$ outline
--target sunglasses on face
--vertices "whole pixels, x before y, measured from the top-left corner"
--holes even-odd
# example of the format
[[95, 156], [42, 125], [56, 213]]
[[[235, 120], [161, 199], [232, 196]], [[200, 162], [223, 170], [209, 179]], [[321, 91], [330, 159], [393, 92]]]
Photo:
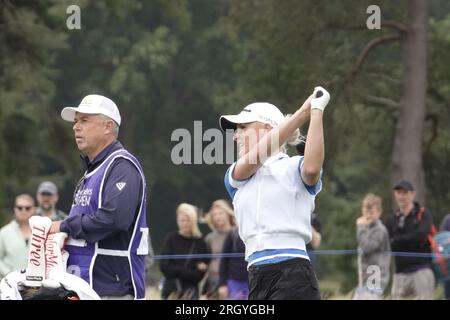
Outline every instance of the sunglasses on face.
[[32, 208], [32, 206], [22, 206], [16, 205], [15, 208], [20, 211], [24, 210], [26, 211], [30, 211]]

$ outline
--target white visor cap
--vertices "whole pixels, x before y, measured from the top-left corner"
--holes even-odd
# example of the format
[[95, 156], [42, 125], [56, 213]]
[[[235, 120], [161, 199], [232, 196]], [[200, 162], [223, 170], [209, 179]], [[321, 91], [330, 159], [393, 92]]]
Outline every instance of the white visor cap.
[[221, 116], [219, 121], [221, 129], [224, 131], [228, 129], [235, 130], [237, 124], [249, 123], [257, 121], [262, 123], [271, 125], [273, 127], [277, 127], [283, 122], [285, 118], [281, 111], [274, 105], [266, 102], [257, 102], [247, 105], [238, 115], [227, 115]]
[[70, 122], [74, 122], [74, 118], [76, 112], [88, 114], [102, 114], [110, 118], [116, 122], [120, 127], [121, 121], [121, 117], [117, 105], [110, 99], [106, 97], [99, 95], [92, 94], [84, 97], [78, 107], [66, 107], [61, 111], [61, 115], [62, 119]]

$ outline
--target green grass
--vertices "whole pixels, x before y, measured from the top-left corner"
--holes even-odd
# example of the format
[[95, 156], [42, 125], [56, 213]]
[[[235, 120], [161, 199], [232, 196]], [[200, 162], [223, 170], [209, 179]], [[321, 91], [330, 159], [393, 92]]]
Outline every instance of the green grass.
[[[319, 281], [319, 285], [321, 296], [323, 300], [351, 300], [353, 296], [353, 290], [349, 292], [343, 292], [342, 287], [338, 281], [333, 279], [324, 279]], [[161, 300], [160, 291], [156, 287], [152, 286], [147, 286], [146, 291], [146, 300]], [[442, 284], [438, 284], [434, 294], [434, 300], [440, 300], [444, 299], [444, 290]], [[386, 294], [385, 300], [391, 300], [390, 294]], [[204, 297], [199, 298], [204, 300]]]

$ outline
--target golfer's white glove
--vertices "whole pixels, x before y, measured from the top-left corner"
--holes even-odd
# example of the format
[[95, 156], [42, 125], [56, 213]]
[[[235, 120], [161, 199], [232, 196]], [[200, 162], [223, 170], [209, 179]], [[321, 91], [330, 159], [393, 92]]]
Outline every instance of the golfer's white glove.
[[318, 109], [322, 111], [324, 111], [324, 110], [328, 103], [330, 99], [330, 94], [323, 87], [317, 86], [319, 87], [315, 87], [313, 94], [313, 98], [311, 101], [311, 109]]

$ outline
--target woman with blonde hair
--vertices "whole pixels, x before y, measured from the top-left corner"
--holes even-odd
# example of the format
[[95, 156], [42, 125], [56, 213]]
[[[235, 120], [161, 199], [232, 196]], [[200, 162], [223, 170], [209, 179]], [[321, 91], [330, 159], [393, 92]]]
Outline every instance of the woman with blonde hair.
[[198, 299], [198, 285], [204, 276], [208, 268], [209, 258], [198, 258], [194, 255], [209, 253], [204, 240], [198, 226], [197, 207], [187, 203], [181, 203], [176, 210], [176, 215], [178, 230], [168, 234], [165, 240], [162, 252], [162, 255], [186, 255], [186, 257], [181, 259], [177, 258], [172, 259], [168, 258], [161, 260], [160, 269], [164, 275], [165, 279], [161, 295], [163, 299], [189, 299], [193, 300]]
[[212, 253], [218, 255], [213, 257], [208, 268], [207, 274], [203, 288], [202, 293], [206, 295], [210, 300], [218, 297], [218, 293], [217, 290], [219, 286], [219, 282], [220, 278], [219, 274], [220, 260], [221, 259], [219, 255], [223, 252], [223, 247], [225, 239], [232, 227], [236, 225], [233, 210], [230, 204], [225, 199], [220, 199], [213, 202], [209, 211], [205, 217], [207, 223], [212, 231], [206, 235], [205, 240], [208, 250]]
[[[265, 102], [257, 102], [247, 105], [238, 115], [223, 115], [219, 120], [222, 130], [233, 133], [238, 149], [238, 160], [229, 167], [224, 178], [225, 186], [232, 200], [239, 228], [239, 234], [244, 242], [246, 251], [245, 258], [248, 263], [250, 293], [249, 300], [302, 299], [320, 299], [318, 284], [305, 245], [311, 241], [312, 235], [310, 218], [315, 205], [315, 199], [322, 187], [321, 177], [324, 154], [323, 114], [331, 96], [323, 87], [316, 87], [313, 93], [293, 115], [287, 118], [275, 105]], [[299, 128], [309, 120], [309, 124], [304, 156], [289, 157], [284, 151], [287, 144], [299, 138]]]

